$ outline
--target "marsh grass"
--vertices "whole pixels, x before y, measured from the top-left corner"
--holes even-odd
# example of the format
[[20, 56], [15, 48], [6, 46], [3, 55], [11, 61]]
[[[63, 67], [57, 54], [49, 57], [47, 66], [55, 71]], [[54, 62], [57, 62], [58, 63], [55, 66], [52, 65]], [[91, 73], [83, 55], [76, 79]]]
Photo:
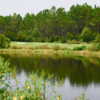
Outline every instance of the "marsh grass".
[[[49, 79], [50, 81], [53, 75], [46, 74], [48, 73], [43, 71], [43, 70], [40, 72], [37, 71], [36, 73], [32, 72], [33, 73], [29, 74], [29, 79], [25, 81], [25, 82], [24, 86], [20, 89], [18, 85], [19, 83], [20, 85], [20, 80], [22, 77], [18, 79], [16, 77], [17, 71], [16, 73], [16, 68], [12, 69], [13, 70], [9, 69], [8, 65], [9, 67], [9, 61], [8, 61], [4, 63], [4, 60], [1, 56], [0, 58], [0, 100], [46, 100], [50, 98], [54, 99], [55, 100], [61, 100], [61, 95], [59, 95], [58, 96], [57, 91], [56, 89], [60, 87], [61, 87], [61, 86], [63, 82], [63, 80], [58, 80], [60, 81], [58, 85], [57, 83], [53, 84], [51, 83], [47, 86], [47, 81], [48, 83]], [[9, 85], [10, 83], [9, 84], [4, 81], [8, 81], [7, 80], [9, 76], [9, 82], [11, 78], [12, 79], [15, 81], [15, 84], [12, 86]], [[50, 92], [46, 90], [48, 89], [46, 88], [49, 87], [51, 87], [52, 91], [49, 93]], [[46, 95], [47, 91], [49, 94], [50, 95], [46, 96]], [[7, 77], [5, 79], [5, 73]], [[55, 85], [55, 90], [53, 86]]]

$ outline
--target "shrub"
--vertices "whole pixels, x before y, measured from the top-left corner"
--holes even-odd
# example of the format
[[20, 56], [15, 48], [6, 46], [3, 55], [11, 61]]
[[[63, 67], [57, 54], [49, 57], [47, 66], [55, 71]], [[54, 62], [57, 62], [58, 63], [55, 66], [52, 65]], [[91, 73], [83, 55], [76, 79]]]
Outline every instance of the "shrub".
[[84, 46], [79, 47], [77, 46], [73, 48], [73, 50], [80, 51], [81, 50], [85, 50], [86, 48], [86, 46], [82, 45]]
[[95, 43], [100, 43], [100, 35], [97, 35], [95, 41]]
[[82, 38], [84, 42], [88, 42], [92, 40], [93, 40], [92, 33], [91, 29], [86, 27], [87, 28], [84, 28], [82, 32], [81, 37]]
[[60, 50], [61, 49], [60, 46], [56, 45], [51, 48], [54, 49], [56, 51]]
[[96, 43], [98, 44], [93, 44], [92, 46], [88, 47], [88, 50], [91, 51], [99, 51], [100, 49], [100, 43]]
[[0, 48], [5, 48], [10, 47], [10, 43], [11, 43], [10, 39], [6, 37], [2, 34], [0, 34]]

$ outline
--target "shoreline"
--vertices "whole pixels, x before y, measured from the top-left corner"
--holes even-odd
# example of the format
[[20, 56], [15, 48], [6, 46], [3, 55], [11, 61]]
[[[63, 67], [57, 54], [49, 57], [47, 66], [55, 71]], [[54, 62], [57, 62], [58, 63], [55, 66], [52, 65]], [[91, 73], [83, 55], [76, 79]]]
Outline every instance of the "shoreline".
[[54, 55], [52, 54], [64, 55], [62, 54], [67, 55], [81, 56], [89, 56], [100, 57], [100, 51], [95, 52], [97, 51], [90, 51], [86, 50], [80, 51], [66, 50], [60, 50], [56, 51], [51, 49], [36, 49], [32, 50], [26, 49], [0, 49], [0, 54], [21, 54], [19, 55], [23, 54], [21, 55], [25, 54], [23, 55], [32, 54], [39, 54], [52, 55], [50, 54]]

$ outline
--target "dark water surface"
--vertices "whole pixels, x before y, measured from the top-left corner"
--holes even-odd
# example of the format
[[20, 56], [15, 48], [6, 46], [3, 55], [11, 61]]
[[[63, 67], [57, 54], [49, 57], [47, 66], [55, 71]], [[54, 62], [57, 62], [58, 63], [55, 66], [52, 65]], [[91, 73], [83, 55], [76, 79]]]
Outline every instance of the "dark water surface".
[[[38, 68], [39, 71], [43, 70], [48, 71], [49, 74], [54, 74], [54, 75], [51, 80], [53, 82], [58, 82], [57, 76], [58, 77], [61, 79], [62, 79], [63, 77], [64, 81], [62, 85], [57, 91], [58, 95], [60, 92], [62, 95], [62, 99], [65, 100], [74, 100], [74, 96], [78, 97], [81, 95], [78, 93], [82, 93], [84, 89], [87, 98], [92, 98], [89, 100], [100, 100], [100, 58], [92, 57], [81, 57], [71, 56], [65, 55], [67, 56], [51, 55], [50, 56], [44, 55], [15, 55], [3, 54], [0, 56], [4, 57], [5, 61], [9, 59], [10, 59], [10, 66], [12, 69], [15, 65], [17, 68], [17, 70], [19, 70], [17, 74], [17, 78], [19, 78], [22, 76], [23, 76], [21, 80], [20, 81], [22, 86], [27, 78], [28, 80], [28, 73], [31, 73], [32, 71], [36, 72]], [[11, 81], [11, 85], [15, 84], [13, 83], [15, 82]]]

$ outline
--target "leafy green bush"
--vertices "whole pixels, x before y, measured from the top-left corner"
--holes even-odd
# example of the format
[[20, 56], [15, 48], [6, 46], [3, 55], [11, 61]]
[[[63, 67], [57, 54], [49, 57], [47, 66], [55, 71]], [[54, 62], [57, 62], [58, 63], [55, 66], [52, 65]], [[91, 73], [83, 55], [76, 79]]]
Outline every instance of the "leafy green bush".
[[80, 51], [81, 50], [85, 50], [86, 48], [86, 46], [82, 45], [84, 46], [79, 47], [77, 46], [73, 48], [73, 50]]
[[98, 44], [93, 44], [92, 46], [88, 47], [88, 50], [91, 51], [99, 51], [100, 49], [100, 43], [96, 43]]
[[6, 48], [10, 47], [10, 43], [11, 43], [10, 39], [6, 37], [2, 34], [0, 34], [0, 48]]
[[60, 50], [61, 49], [60, 46], [56, 45], [55, 45], [51, 48], [54, 49], [56, 51]]
[[88, 42], [92, 40], [93, 40], [93, 38], [91, 29], [86, 27], [87, 28], [84, 28], [82, 32], [81, 37], [82, 38], [84, 42]]
[[100, 34], [96, 36], [95, 43], [100, 43]]

